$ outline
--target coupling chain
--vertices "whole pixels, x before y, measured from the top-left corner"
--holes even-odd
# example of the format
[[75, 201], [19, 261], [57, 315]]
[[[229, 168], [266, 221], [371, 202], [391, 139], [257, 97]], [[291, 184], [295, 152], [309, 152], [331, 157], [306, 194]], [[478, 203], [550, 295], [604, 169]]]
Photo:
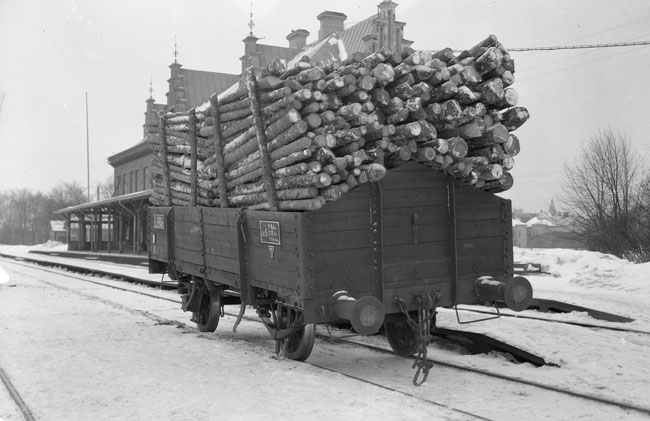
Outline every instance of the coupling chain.
[[412, 367], [417, 369], [413, 378], [413, 384], [418, 387], [426, 381], [433, 364], [427, 357], [428, 345], [431, 339], [431, 325], [436, 313], [436, 309], [440, 294], [436, 291], [433, 296], [427, 292], [424, 298], [421, 294], [414, 297], [418, 307], [417, 312], [417, 321], [412, 319], [402, 299], [398, 300], [398, 305], [401, 311], [406, 315], [407, 323], [414, 333], [415, 337], [417, 354]]

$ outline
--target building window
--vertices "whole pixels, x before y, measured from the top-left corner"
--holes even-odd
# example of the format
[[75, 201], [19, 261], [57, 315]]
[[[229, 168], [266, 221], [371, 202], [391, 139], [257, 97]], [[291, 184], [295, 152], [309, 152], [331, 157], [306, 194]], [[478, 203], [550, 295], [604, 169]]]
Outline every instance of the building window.
[[121, 181], [121, 177], [122, 176], [118, 175], [115, 187], [115, 193], [116, 195], [120, 195]]
[[133, 188], [134, 177], [133, 176], [133, 172], [132, 170], [129, 174], [129, 193], [132, 193], [134, 191]]
[[149, 168], [148, 167], [144, 167], [143, 170], [143, 189], [145, 190], [150, 188], [148, 181], [148, 172]]
[[139, 191], [139, 170], [135, 170], [134, 188], [134, 191]]
[[123, 174], [122, 177], [122, 193], [123, 195], [126, 194], [126, 174]]

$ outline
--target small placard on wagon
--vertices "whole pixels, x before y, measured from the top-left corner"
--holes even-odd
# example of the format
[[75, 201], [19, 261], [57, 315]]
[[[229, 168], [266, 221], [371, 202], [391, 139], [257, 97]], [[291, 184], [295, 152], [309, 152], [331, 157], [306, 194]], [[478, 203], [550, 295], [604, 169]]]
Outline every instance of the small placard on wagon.
[[280, 226], [279, 221], [266, 221], [260, 220], [260, 239], [261, 243], [265, 244], [276, 245], [281, 245]]
[[164, 230], [165, 230], [165, 215], [161, 214], [153, 214], [153, 229]]

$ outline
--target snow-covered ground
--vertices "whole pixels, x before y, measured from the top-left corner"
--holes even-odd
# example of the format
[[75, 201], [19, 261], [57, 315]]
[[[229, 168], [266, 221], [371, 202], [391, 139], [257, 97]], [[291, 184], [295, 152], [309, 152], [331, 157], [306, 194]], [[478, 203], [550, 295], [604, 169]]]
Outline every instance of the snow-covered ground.
[[[434, 365], [428, 382], [417, 389], [409, 383], [413, 374], [408, 360], [318, 341], [309, 361], [336, 370], [344, 368], [368, 380], [404, 391], [405, 396], [305, 364], [274, 358], [272, 342], [263, 327], [244, 321], [235, 335], [231, 330], [233, 318], [223, 318], [216, 334], [202, 334], [164, 321], [188, 322], [188, 315], [181, 312], [177, 304], [148, 299], [54, 275], [40, 276], [0, 260], [0, 365], [39, 419], [277, 419], [283, 417], [290, 419], [468, 419], [469, 415], [453, 412], [452, 407], [496, 419], [650, 419], [641, 414], [534, 389], [508, 390], [488, 379]], [[534, 367], [528, 364], [512, 364], [502, 354], [466, 355], [440, 345], [430, 345], [429, 354], [438, 359], [537, 381], [541, 384], [568, 388], [576, 392], [650, 408], [649, 334], [607, 331], [522, 319], [503, 318], [461, 327], [491, 334], [534, 352], [561, 367]], [[515, 261], [544, 264], [551, 274], [528, 276], [537, 297], [565, 301], [634, 318], [632, 323], [612, 323], [595, 320], [583, 313], [542, 316], [650, 332], [650, 264], [639, 265], [598, 253], [560, 249], [516, 249]], [[22, 419], [0, 386], [0, 420]], [[438, 325], [458, 328], [454, 311], [441, 310]], [[0, 246], [0, 253], [24, 255], [30, 248]], [[132, 277], [146, 273], [146, 268], [124, 267]], [[443, 403], [448, 407], [431, 406], [424, 398]], [[156, 291], [159, 295], [175, 298], [173, 291]], [[536, 311], [523, 311], [523, 315], [538, 315]], [[468, 319], [476, 316], [462, 313]]]

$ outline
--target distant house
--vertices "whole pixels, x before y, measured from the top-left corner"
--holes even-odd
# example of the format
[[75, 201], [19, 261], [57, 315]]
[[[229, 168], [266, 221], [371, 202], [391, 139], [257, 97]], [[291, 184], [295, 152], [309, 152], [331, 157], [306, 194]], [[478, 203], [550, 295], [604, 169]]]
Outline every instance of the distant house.
[[[114, 198], [93, 202], [58, 210], [54, 213], [66, 220], [68, 249], [84, 251], [114, 251], [137, 254], [146, 252], [147, 230], [147, 212], [152, 185], [151, 167], [154, 154], [145, 138], [155, 131], [160, 112], [183, 112], [207, 102], [212, 94], [222, 92], [241, 81], [241, 75], [187, 69], [175, 60], [171, 65], [165, 104], [156, 103], [151, 96], [147, 99], [142, 139], [131, 147], [108, 157], [108, 162], [114, 169]], [[305, 56], [322, 63], [342, 60], [355, 52], [371, 53], [384, 48], [394, 51], [400, 51], [413, 43], [403, 38], [405, 23], [397, 21], [395, 12], [398, 4], [390, 0], [385, 0], [378, 4], [376, 13], [350, 27], [345, 28], [346, 14], [327, 10], [317, 16], [320, 26], [317, 40], [307, 45], [309, 31], [302, 29], [292, 30], [287, 36], [288, 46], [277, 46], [258, 43], [261, 38], [254, 35], [252, 29], [244, 39], [244, 54], [240, 57], [242, 73], [247, 67], [265, 68], [275, 59], [284, 59], [291, 65]]]
[[64, 222], [59, 220], [50, 220], [50, 240], [60, 242], [66, 243], [67, 239], [66, 228]]
[[569, 214], [565, 213], [558, 213], [555, 209], [554, 204], [552, 201], [548, 212], [541, 212], [524, 222], [520, 220], [513, 220], [513, 243], [515, 247], [530, 248], [562, 248], [583, 249], [584, 247], [572, 234], [571, 227], [571, 218]]

